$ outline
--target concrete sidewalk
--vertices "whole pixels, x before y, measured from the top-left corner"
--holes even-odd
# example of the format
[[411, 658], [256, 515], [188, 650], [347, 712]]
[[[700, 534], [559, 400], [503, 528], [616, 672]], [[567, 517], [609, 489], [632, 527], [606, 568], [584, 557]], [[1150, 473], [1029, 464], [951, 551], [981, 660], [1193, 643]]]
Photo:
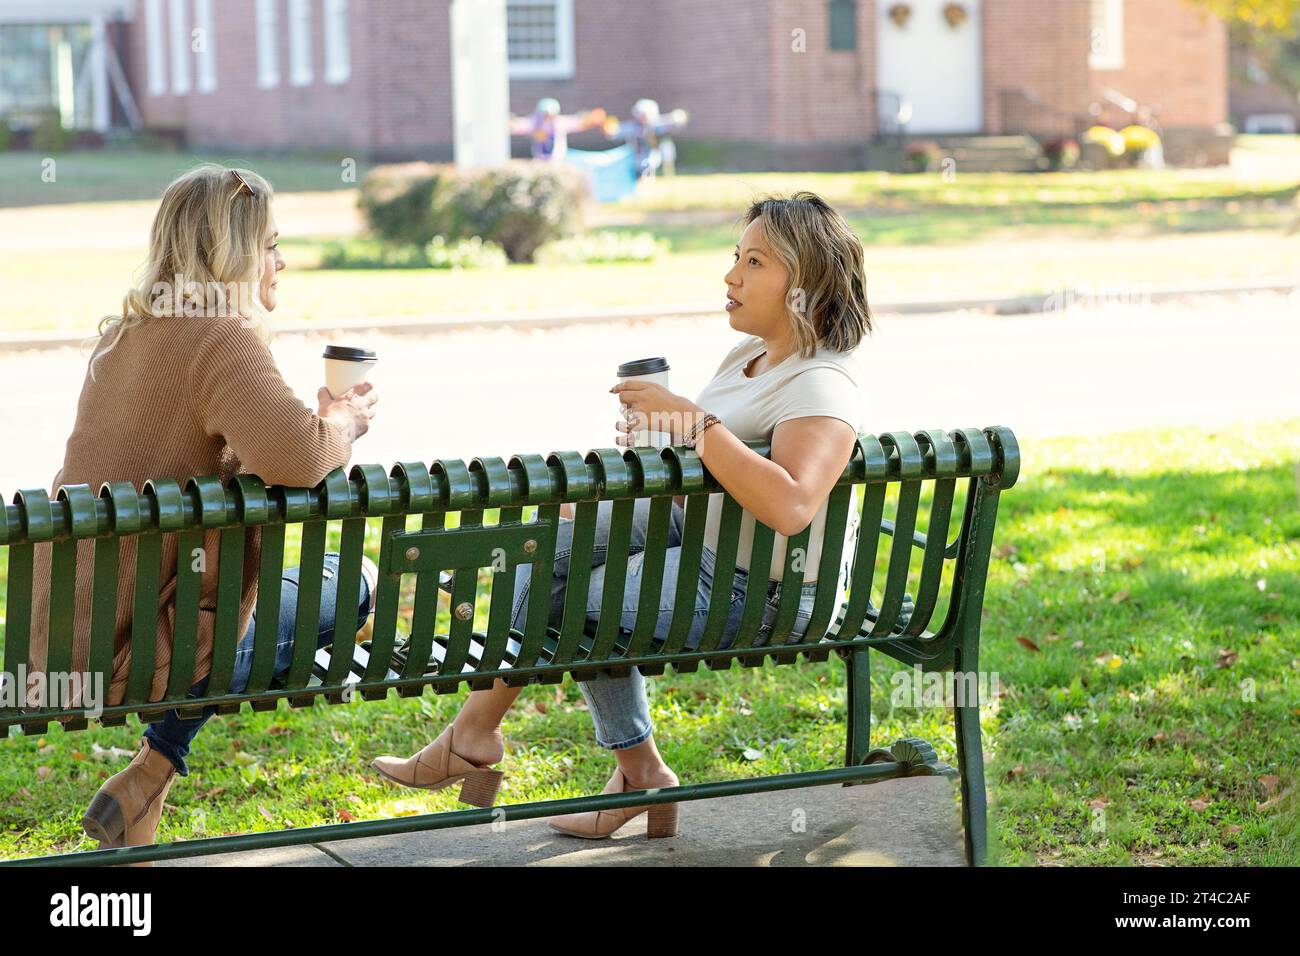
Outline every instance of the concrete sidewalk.
[[162, 862], [158, 866], [473, 866], [490, 865], [569, 866], [964, 866], [954, 794], [955, 782], [939, 777], [916, 777], [848, 787], [834, 785], [684, 802], [680, 807], [677, 837], [647, 841], [644, 813], [606, 840], [586, 840], [555, 833], [543, 819], [507, 822], [497, 827], [484, 825]]
[[[667, 319], [717, 319], [721, 314], [716, 302], [617, 307], [574, 307], [558, 310], [539, 309], [491, 313], [465, 313], [445, 312], [427, 315], [359, 318], [343, 321], [287, 323], [275, 325], [275, 336], [325, 336], [346, 332], [394, 335], [423, 335], [506, 329], [529, 331], [600, 325], [623, 325]], [[871, 300], [874, 315], [927, 315], [947, 313], [976, 312], [1005, 316], [1061, 312], [1077, 299], [1081, 303], [1089, 302], [1089, 288], [997, 297], [988, 296], [939, 299], [916, 298]], [[1142, 284], [1096, 291], [1101, 303], [1108, 297], [1136, 305], [1158, 304], [1193, 296], [1217, 296], [1262, 293], [1300, 294], [1300, 284], [1292, 277], [1277, 277], [1255, 281], [1220, 280], [1202, 283]], [[85, 347], [94, 337], [65, 331], [0, 332], [0, 353], [28, 350], [46, 350]]]

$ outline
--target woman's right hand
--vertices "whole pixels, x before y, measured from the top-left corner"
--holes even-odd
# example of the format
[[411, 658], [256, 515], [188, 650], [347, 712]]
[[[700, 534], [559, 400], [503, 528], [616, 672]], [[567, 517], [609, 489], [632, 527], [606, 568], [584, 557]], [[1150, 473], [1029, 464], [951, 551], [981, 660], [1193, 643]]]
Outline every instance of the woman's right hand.
[[323, 387], [318, 391], [319, 417], [333, 421], [339, 425], [350, 443], [368, 431], [370, 422], [374, 418], [377, 399], [373, 385], [369, 382], [361, 382], [337, 399], [333, 398], [327, 388]]

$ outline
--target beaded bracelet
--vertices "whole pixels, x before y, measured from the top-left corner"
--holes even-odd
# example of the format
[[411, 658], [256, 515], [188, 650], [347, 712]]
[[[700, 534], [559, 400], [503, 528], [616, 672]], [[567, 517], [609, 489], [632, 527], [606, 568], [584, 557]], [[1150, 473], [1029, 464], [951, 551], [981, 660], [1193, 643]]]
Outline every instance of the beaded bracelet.
[[695, 449], [699, 439], [707, 428], [716, 424], [721, 424], [720, 420], [713, 414], [708, 413], [690, 429], [684, 437], [683, 444], [688, 448]]

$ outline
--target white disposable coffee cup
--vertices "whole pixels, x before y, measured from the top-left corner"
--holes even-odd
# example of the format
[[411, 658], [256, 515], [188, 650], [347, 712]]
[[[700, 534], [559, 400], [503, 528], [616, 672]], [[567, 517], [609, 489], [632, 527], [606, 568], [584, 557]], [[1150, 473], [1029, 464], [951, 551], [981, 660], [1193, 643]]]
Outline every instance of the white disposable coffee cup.
[[[633, 381], [654, 383], [669, 388], [669, 363], [665, 357], [653, 357], [624, 363], [619, 366], [617, 376], [620, 383]], [[652, 446], [658, 448], [666, 447], [672, 443], [672, 433], [642, 428], [631, 433], [634, 446]]]
[[352, 388], [366, 380], [371, 369], [377, 361], [377, 354], [371, 350], [351, 347], [330, 345], [326, 346], [323, 356], [325, 363], [326, 387], [333, 398], [338, 399]]

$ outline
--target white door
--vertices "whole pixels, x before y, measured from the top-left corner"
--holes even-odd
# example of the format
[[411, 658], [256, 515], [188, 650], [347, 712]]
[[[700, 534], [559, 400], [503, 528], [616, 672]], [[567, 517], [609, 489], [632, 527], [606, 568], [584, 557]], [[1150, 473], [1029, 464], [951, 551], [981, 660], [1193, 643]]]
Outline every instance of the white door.
[[[949, 0], [877, 0], [877, 34], [878, 85], [887, 103], [890, 93], [901, 95], [912, 108], [907, 131], [929, 133], [973, 133], [982, 131], [980, 32], [980, 0], [964, 0], [956, 5]], [[954, 27], [945, 16], [945, 6], [964, 9], [964, 18]], [[890, 13], [892, 9], [911, 8], [902, 26]]]

